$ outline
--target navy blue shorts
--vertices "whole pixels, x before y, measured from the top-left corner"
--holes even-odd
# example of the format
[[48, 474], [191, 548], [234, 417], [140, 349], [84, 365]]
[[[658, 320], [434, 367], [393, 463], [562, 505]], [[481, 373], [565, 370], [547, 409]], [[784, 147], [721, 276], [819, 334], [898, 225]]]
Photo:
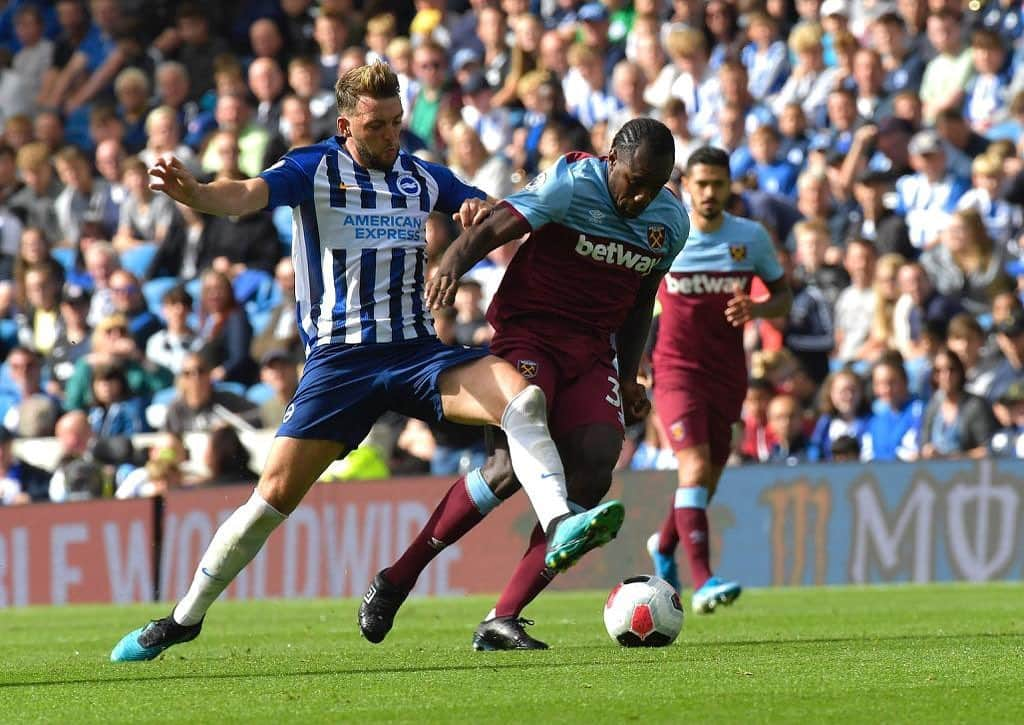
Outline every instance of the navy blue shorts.
[[440, 421], [443, 416], [441, 398], [437, 383], [439, 375], [447, 369], [485, 357], [490, 353], [485, 349], [447, 346], [434, 338], [392, 343], [370, 344], [334, 344], [315, 347], [308, 357], [296, 392], [286, 411], [276, 435], [305, 439], [333, 440], [345, 444], [348, 449], [356, 447], [366, 436], [372, 426], [383, 413], [390, 410], [426, 421]]

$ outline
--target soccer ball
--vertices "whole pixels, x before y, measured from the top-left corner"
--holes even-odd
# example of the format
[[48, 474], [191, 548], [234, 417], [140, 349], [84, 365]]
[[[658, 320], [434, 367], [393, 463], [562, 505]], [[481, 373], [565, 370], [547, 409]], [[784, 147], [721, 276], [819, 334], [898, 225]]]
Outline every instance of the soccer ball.
[[609, 635], [621, 645], [629, 647], [655, 647], [666, 646], [675, 641], [683, 626], [684, 612], [677, 593], [672, 586], [658, 577], [643, 575], [629, 578], [616, 585], [609, 594], [604, 609], [604, 622]]

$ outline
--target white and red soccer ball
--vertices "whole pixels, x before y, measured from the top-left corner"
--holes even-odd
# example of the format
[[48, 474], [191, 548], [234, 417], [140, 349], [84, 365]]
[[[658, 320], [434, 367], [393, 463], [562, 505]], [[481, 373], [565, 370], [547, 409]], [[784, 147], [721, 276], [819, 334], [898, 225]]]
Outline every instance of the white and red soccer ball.
[[658, 577], [643, 575], [626, 579], [614, 587], [607, 598], [604, 609], [604, 622], [609, 635], [621, 645], [629, 647], [655, 647], [666, 646], [675, 641], [683, 626], [684, 612], [678, 595], [672, 586]]

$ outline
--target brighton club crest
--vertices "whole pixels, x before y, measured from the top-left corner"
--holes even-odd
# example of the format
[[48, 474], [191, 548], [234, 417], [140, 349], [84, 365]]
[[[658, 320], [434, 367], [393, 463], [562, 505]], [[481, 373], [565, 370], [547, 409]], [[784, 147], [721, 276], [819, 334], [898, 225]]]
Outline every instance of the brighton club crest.
[[743, 244], [729, 245], [730, 256], [734, 262], [742, 262], [746, 260], [747, 254], [747, 247]]
[[532, 360], [520, 359], [517, 363], [517, 367], [518, 371], [524, 378], [529, 379], [536, 377], [539, 367], [538, 363]]
[[663, 248], [665, 241], [665, 228], [663, 225], [655, 224], [649, 224], [647, 227], [647, 240], [649, 245], [652, 250], [657, 251]]

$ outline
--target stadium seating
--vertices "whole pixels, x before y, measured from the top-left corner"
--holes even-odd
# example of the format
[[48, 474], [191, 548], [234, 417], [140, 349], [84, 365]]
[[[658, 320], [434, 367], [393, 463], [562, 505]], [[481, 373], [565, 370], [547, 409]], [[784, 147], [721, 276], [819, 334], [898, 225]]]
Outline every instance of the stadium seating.
[[259, 383], [250, 386], [246, 392], [245, 397], [251, 402], [257, 405], [261, 405], [271, 399], [274, 393], [273, 389], [265, 383]]
[[123, 268], [131, 272], [137, 277], [141, 279], [145, 278], [149, 268], [157, 252], [157, 245], [154, 243], [143, 243], [131, 249], [126, 250], [120, 254], [120, 260]]
[[162, 317], [162, 298], [168, 291], [177, 286], [180, 282], [177, 278], [171, 277], [161, 277], [144, 282], [142, 286], [142, 292], [147, 304], [148, 308], [155, 314]]
[[62, 266], [66, 273], [72, 272], [76, 266], [77, 258], [77, 249], [66, 247], [58, 247], [51, 250], [51, 256]]

